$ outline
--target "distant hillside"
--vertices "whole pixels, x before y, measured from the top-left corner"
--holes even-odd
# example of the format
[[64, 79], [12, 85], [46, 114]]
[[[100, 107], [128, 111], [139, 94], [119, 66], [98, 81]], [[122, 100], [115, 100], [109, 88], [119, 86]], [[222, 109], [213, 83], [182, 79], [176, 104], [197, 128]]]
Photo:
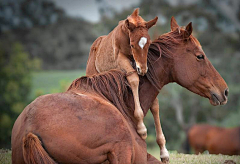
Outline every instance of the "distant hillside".
[[31, 1], [25, 0], [11, 0], [13, 1], [4, 0], [0, 2], [0, 41], [4, 43], [5, 47], [11, 49], [11, 47], [7, 47], [13, 42], [20, 42], [31, 57], [37, 57], [43, 60], [43, 69], [72, 69], [85, 68], [88, 55], [91, 44], [97, 38], [93, 33], [93, 25], [81, 19], [68, 18], [62, 10], [57, 8], [54, 3], [48, 0]]

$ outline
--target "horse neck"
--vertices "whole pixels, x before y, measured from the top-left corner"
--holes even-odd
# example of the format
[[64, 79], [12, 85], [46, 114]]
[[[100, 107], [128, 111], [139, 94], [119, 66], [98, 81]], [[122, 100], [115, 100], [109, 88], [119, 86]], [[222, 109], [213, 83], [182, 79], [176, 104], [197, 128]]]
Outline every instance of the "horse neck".
[[129, 31], [125, 25], [125, 20], [121, 20], [123, 21], [120, 21], [118, 26], [120, 27], [115, 30], [117, 30], [122, 31], [126, 38], [129, 39]]
[[[156, 58], [156, 62], [152, 63], [150, 68], [149, 69], [148, 75], [142, 76], [140, 76], [139, 95], [139, 97], [142, 109], [143, 109], [144, 115], [146, 115], [151, 106], [153, 102], [157, 97], [157, 96], [162, 88], [162, 87], [171, 82], [173, 82], [172, 75], [171, 77], [172, 60], [166, 57], [163, 56], [157, 59]], [[134, 102], [133, 97], [131, 92], [128, 97], [129, 97], [127, 104], [129, 105], [132, 110], [134, 110]], [[152, 55], [150, 51], [148, 55]], [[154, 72], [153, 70], [155, 70], [155, 74]]]

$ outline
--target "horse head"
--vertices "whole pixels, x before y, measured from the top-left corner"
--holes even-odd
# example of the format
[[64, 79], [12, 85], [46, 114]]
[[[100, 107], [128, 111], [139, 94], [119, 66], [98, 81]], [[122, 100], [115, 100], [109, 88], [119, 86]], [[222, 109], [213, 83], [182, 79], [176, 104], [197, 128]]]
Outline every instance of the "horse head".
[[130, 44], [131, 48], [131, 52], [136, 63], [136, 65], [137, 71], [139, 75], [145, 75], [147, 71], [147, 59], [148, 49], [150, 45], [151, 42], [150, 37], [148, 33], [148, 29], [152, 27], [152, 26], [156, 24], [158, 18], [156, 16], [153, 20], [147, 21], [149, 22], [144, 21], [142, 17], [138, 15], [139, 11], [138, 7], [137, 9], [133, 10], [135, 11], [125, 20], [125, 25], [127, 28], [129, 32]]
[[192, 34], [193, 29], [191, 21], [185, 28], [180, 27], [177, 23], [173, 16], [171, 22], [171, 32], [166, 34], [168, 35], [167, 39], [172, 39], [174, 44], [178, 44], [177, 49], [175, 45], [172, 52], [173, 65], [172, 74], [174, 81], [191, 91], [201, 96], [208, 98], [211, 104], [215, 106], [218, 105], [223, 105], [227, 103], [228, 87], [225, 81], [215, 69], [211, 63], [208, 59], [201, 46], [199, 42]]

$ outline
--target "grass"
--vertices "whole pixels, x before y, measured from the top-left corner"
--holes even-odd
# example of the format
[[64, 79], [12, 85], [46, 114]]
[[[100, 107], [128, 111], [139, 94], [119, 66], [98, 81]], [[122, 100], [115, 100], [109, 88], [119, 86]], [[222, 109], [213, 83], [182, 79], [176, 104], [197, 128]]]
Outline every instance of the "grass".
[[11, 151], [10, 150], [0, 149], [0, 164], [11, 164]]
[[[182, 154], [178, 153], [175, 151], [170, 151], [170, 164], [222, 164], [227, 160], [231, 160], [235, 162], [236, 164], [240, 164], [240, 156], [236, 156], [218, 155], [203, 154], [199, 155], [187, 154]], [[10, 150], [6, 150], [0, 149], [0, 164], [11, 164], [11, 152]], [[151, 149], [151, 150], [147, 151], [154, 156], [159, 159], [159, 150], [155, 149]], [[227, 163], [230, 164], [232, 163]]]
[[[201, 154], [197, 155], [193, 154], [185, 154], [179, 153], [176, 151], [170, 151], [170, 164], [222, 164], [227, 160], [231, 160], [235, 162], [236, 164], [240, 164], [240, 156], [238, 155], [232, 156], [224, 155], [218, 154], [220, 155], [206, 154]], [[149, 149], [148, 152], [158, 159], [159, 159], [160, 153], [159, 149]], [[234, 164], [232, 163], [227, 163], [230, 164]]]
[[45, 94], [60, 92], [67, 88], [62, 89], [59, 87], [64, 86], [69, 86], [71, 82], [77, 78], [81, 77], [81, 76], [85, 75], [85, 70], [64, 70], [62, 71], [50, 71], [34, 72], [33, 74], [32, 89], [30, 95], [30, 99], [32, 99], [40, 95]]

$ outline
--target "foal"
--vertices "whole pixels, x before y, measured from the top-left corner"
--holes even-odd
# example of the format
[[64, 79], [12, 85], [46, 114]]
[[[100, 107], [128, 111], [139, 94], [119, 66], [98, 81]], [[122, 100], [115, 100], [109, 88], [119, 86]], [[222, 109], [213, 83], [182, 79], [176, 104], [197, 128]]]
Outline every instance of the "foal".
[[[138, 15], [139, 10], [138, 8], [125, 20], [120, 21], [117, 27], [111, 32], [106, 36], [102, 36], [96, 39], [91, 48], [87, 64], [86, 73], [87, 76], [106, 71], [113, 69], [119, 69], [124, 70], [127, 74], [127, 79], [131, 87], [134, 98], [134, 102], [135, 106], [134, 116], [137, 120], [137, 131], [140, 136], [145, 140], [147, 136], [147, 130], [143, 122], [144, 115], [141, 106], [140, 106], [138, 89], [139, 85], [139, 78], [138, 74], [142, 76], [146, 74], [147, 70], [147, 55], [149, 46], [151, 42], [150, 37], [148, 33], [148, 29], [155, 25], [158, 18], [156, 17], [152, 20], [148, 22], [145, 22], [142, 17]], [[131, 61], [133, 57], [136, 64], [137, 74], [133, 67]]]

